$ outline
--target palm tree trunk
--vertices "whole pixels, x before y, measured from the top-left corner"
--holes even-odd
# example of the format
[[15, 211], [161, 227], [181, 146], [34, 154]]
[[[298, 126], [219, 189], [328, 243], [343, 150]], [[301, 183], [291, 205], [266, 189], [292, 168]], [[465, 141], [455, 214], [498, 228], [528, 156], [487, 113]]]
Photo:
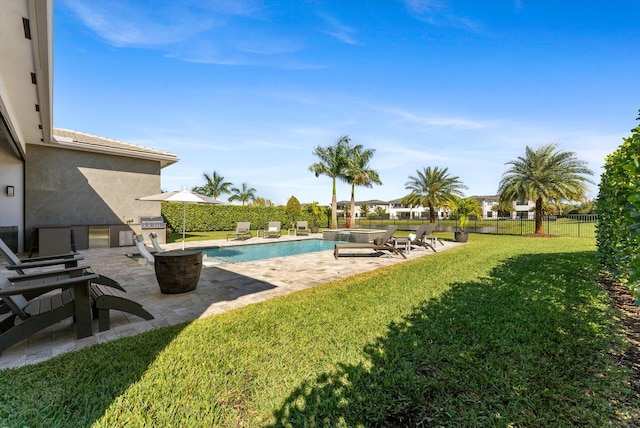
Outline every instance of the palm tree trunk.
[[430, 223], [435, 223], [435, 207], [431, 204], [429, 204], [429, 209]]
[[543, 202], [541, 197], [536, 200], [535, 213], [535, 233], [538, 234], [543, 234], [543, 226], [542, 217], [543, 211], [542, 206]]
[[351, 206], [350, 215], [351, 213], [349, 227], [354, 229], [355, 225], [355, 208], [354, 187], [356, 186], [352, 184], [351, 195]]
[[331, 228], [333, 229], [337, 229], [338, 227], [337, 216], [337, 209], [336, 188], [336, 180], [337, 179], [333, 178], [332, 202], [332, 207]]

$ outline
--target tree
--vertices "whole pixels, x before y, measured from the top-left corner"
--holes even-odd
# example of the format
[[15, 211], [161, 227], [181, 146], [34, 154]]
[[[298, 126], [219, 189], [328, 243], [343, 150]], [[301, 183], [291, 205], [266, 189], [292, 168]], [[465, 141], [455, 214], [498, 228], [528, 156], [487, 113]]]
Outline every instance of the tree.
[[387, 214], [386, 210], [382, 207], [379, 206], [374, 209], [374, 215], [377, 217], [383, 217], [387, 215]]
[[350, 141], [348, 136], [341, 136], [334, 145], [325, 147], [318, 146], [313, 150], [313, 154], [318, 157], [321, 161], [312, 164], [309, 168], [316, 176], [325, 175], [332, 179], [331, 228], [335, 229], [338, 227], [337, 218], [336, 179], [344, 179], [348, 160], [347, 151]]
[[[348, 147], [346, 174], [345, 180], [351, 185], [351, 199], [350, 212], [355, 214], [355, 186], [362, 186], [371, 188], [375, 184], [382, 185], [378, 172], [370, 167], [369, 163], [375, 152], [375, 149], [366, 149], [361, 145], [356, 145], [352, 147]], [[349, 227], [355, 227], [355, 215], [352, 214]]]
[[266, 198], [260, 197], [255, 197], [252, 202], [251, 204], [256, 206], [265, 207], [271, 207], [275, 206], [275, 203], [271, 200]]
[[220, 195], [225, 194], [231, 193], [230, 188], [232, 183], [224, 181], [224, 177], [220, 175], [214, 170], [210, 177], [207, 173], [203, 173], [203, 177], [206, 182], [203, 186], [199, 186], [193, 187], [192, 191], [208, 196], [218, 199]]
[[498, 218], [503, 217], [511, 217], [511, 212], [512, 214], [516, 210], [514, 206], [512, 201], [510, 202], [498, 202], [498, 204], [493, 205], [491, 209], [492, 211], [496, 211], [498, 216]]
[[464, 232], [471, 217], [482, 218], [482, 210], [477, 199], [471, 197], [465, 198], [454, 197], [453, 199], [447, 203], [451, 210], [451, 214], [456, 217], [459, 223], [459, 231]]
[[288, 200], [286, 205], [285, 210], [291, 222], [295, 222], [302, 214], [302, 210], [301, 205], [299, 201], [296, 197], [292, 195]]
[[370, 208], [367, 204], [363, 204], [360, 208], [360, 211], [361, 217], [365, 217], [366, 218], [370, 210]]
[[500, 201], [506, 203], [515, 200], [526, 200], [535, 201], [535, 234], [543, 234], [542, 218], [544, 205], [559, 200], [576, 201], [584, 199], [587, 191], [586, 183], [593, 183], [584, 175], [593, 175], [592, 171], [586, 166], [586, 162], [577, 159], [574, 152], [562, 152], [557, 150], [557, 144], [550, 144], [534, 149], [527, 146], [525, 152], [525, 156], [505, 164], [512, 166], [503, 174], [498, 190]]
[[422, 171], [416, 170], [417, 176], [409, 176], [410, 181], [405, 183], [405, 188], [412, 191], [411, 194], [402, 199], [402, 204], [409, 205], [429, 207], [429, 213], [430, 223], [435, 223], [435, 209], [445, 205], [449, 202], [453, 201], [454, 197], [464, 197], [462, 190], [468, 188], [460, 180], [458, 176], [450, 176], [448, 173], [448, 168], [440, 168], [437, 166], [433, 168], [427, 167]]
[[242, 187], [238, 188], [234, 187], [230, 189], [232, 194], [228, 199], [231, 202], [236, 201], [241, 201], [243, 206], [248, 202], [254, 200], [255, 198], [256, 189], [248, 187], [247, 183], [242, 183]]

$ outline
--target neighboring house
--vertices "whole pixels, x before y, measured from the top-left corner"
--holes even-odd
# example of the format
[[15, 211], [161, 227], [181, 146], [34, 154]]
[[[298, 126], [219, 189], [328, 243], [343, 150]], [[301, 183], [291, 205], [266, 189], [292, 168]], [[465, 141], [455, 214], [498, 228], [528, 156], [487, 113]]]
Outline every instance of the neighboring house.
[[[429, 211], [428, 207], [418, 206], [407, 206], [402, 203], [403, 197], [389, 201], [390, 208], [388, 211], [391, 219], [429, 219]], [[449, 210], [441, 207], [436, 207], [436, 219], [441, 219], [449, 217]]]
[[[531, 210], [535, 207], [535, 203], [531, 201], [513, 201], [514, 212], [500, 213], [500, 218], [523, 219], [534, 219], [535, 213]], [[498, 217], [498, 213], [492, 209], [494, 205], [498, 205], [499, 197], [498, 195], [490, 195], [488, 196], [469, 196], [476, 199], [477, 199], [482, 209], [482, 214], [484, 219], [494, 219]]]
[[90, 233], [100, 231], [100, 239], [92, 241], [98, 245], [118, 245], [117, 235], [120, 230], [137, 231], [141, 217], [160, 217], [160, 203], [135, 201], [140, 197], [160, 192], [160, 172], [162, 168], [178, 161], [174, 154], [77, 132], [52, 128], [53, 5], [51, 0], [0, 0], [0, 235], [18, 251], [28, 250], [32, 229], [74, 229], [78, 248], [86, 248], [90, 243]]

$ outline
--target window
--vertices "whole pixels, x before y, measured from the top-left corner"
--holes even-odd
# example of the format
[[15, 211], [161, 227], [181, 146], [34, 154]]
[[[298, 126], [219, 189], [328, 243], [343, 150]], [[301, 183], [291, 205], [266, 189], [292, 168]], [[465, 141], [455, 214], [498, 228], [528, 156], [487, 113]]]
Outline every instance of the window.
[[488, 211], [486, 214], [487, 219], [488, 218], [492, 218], [493, 217], [493, 213], [492, 211]]

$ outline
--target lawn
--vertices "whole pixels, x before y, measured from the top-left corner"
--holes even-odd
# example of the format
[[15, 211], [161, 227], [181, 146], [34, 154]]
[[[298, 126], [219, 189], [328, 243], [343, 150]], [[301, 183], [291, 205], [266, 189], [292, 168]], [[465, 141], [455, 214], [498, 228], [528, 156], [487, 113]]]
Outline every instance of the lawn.
[[185, 324], [157, 330], [64, 355], [38, 365], [0, 372], [0, 426], [249, 426], [632, 426], [638, 424], [640, 401], [629, 386], [632, 373], [613, 358], [624, 350], [623, 334], [604, 290], [595, 283], [598, 267], [593, 239], [543, 238], [475, 235], [462, 247]]

